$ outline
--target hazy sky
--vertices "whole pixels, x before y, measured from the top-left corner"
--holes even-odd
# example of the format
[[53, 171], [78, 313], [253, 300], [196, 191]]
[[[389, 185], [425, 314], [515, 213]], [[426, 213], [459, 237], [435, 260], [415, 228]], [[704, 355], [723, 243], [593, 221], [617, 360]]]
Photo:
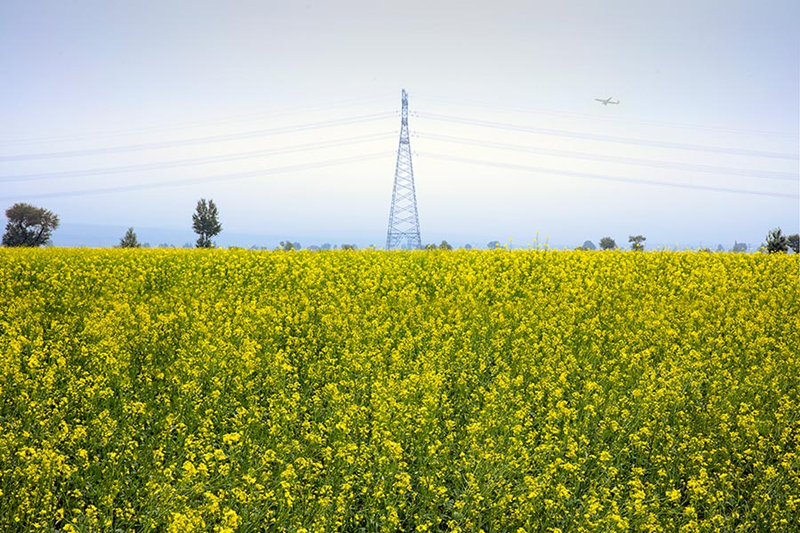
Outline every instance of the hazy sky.
[[[800, 7], [796, 1], [587, 1], [402, 2], [138, 1], [134, 2], [5, 0], [0, 3], [0, 125], [0, 206], [26, 201], [58, 212], [66, 236], [69, 225], [134, 226], [145, 239], [159, 227], [191, 235], [191, 214], [199, 197], [215, 199], [224, 228], [219, 244], [232, 243], [231, 235], [252, 234], [251, 243], [271, 246], [286, 238], [306, 244], [353, 242], [384, 246], [399, 132], [400, 89], [409, 91], [411, 141], [423, 242], [484, 243], [494, 239], [523, 246], [536, 238], [562, 248], [609, 235], [625, 245], [629, 234], [644, 234], [648, 245], [729, 246], [736, 240], [758, 245], [772, 226], [794, 234], [800, 225], [798, 142], [800, 111]], [[618, 97], [620, 105], [603, 106], [593, 98]]]

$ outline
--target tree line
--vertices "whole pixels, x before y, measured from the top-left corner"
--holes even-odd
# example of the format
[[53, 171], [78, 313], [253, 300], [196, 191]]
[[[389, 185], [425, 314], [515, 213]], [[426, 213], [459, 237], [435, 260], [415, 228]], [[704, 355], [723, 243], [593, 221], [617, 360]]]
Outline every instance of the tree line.
[[[49, 243], [53, 232], [58, 228], [60, 222], [58, 216], [49, 210], [26, 203], [16, 203], [4, 211], [8, 220], [2, 239], [2, 245], [9, 247], [39, 247]], [[213, 200], [202, 198], [197, 202], [192, 218], [192, 227], [198, 238], [195, 244], [196, 248], [212, 248], [216, 244], [211, 240], [222, 232], [218, 209]], [[767, 232], [766, 241], [760, 249], [767, 253], [785, 253], [791, 250], [795, 253], [800, 253], [800, 234], [785, 235], [779, 227]], [[137, 248], [142, 247], [132, 226], [126, 232], [120, 240], [118, 248]], [[646, 238], [642, 235], [630, 235], [628, 241], [632, 251], [644, 251]], [[600, 250], [610, 250], [617, 249], [616, 240], [607, 236], [599, 240]], [[444, 239], [439, 245], [429, 244], [424, 246], [424, 250], [452, 250], [453, 246]], [[285, 251], [301, 249], [299, 242], [282, 241], [277, 249]], [[586, 240], [577, 250], [596, 250], [597, 248], [592, 241]], [[746, 244], [735, 242], [732, 252], [743, 252], [747, 250]], [[492, 241], [486, 244], [489, 249], [501, 248], [499, 241]], [[358, 248], [353, 244], [343, 244], [339, 249], [346, 250], [354, 250]], [[321, 247], [310, 247], [310, 249], [332, 249], [327, 243]], [[471, 249], [471, 245], [466, 245], [465, 249]], [[702, 251], [712, 251], [707, 248]]]

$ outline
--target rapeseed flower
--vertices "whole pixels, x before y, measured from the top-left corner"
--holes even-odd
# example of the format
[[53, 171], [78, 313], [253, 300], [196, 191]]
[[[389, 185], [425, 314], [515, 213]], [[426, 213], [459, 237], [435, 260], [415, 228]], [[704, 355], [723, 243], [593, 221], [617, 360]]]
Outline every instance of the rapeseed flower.
[[0, 250], [0, 531], [49, 531], [437, 531], [791, 531], [800, 519], [799, 422], [800, 396], [800, 306], [797, 256], [729, 254], [523, 251], [280, 253], [214, 250]]

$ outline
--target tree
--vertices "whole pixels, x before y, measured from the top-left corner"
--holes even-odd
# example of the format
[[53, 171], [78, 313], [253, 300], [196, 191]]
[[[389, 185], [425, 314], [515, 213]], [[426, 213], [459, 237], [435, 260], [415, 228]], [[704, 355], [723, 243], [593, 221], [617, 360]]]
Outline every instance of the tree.
[[732, 249], [732, 252], [739, 253], [743, 253], [747, 252], [748, 246], [746, 243], [741, 243], [737, 241], [735, 241], [735, 243]]
[[502, 246], [499, 241], [495, 241], [497, 240], [487, 243], [487, 248], [490, 249], [497, 249], [502, 247]]
[[765, 246], [767, 253], [784, 253], [788, 251], [789, 247], [789, 240], [782, 232], [781, 228], [776, 228], [768, 232]]
[[438, 248], [441, 250], [448, 250], [448, 251], [453, 249], [453, 246], [449, 244], [446, 240], [443, 240], [439, 246]]
[[197, 248], [210, 248], [214, 246], [211, 238], [221, 233], [222, 227], [218, 219], [218, 210], [212, 199], [207, 202], [204, 198], [197, 202], [196, 211], [192, 216], [194, 232], [199, 235], [196, 245]]
[[582, 249], [587, 250], [596, 250], [596, 247], [592, 241], [588, 240], [583, 243], [582, 248]]
[[610, 237], [602, 237], [599, 242], [601, 250], [612, 250], [617, 247], [616, 242]]
[[341, 250], [350, 251], [354, 251], [358, 249], [358, 247], [354, 244], [342, 244], [340, 247]]
[[285, 240], [287, 241], [281, 241], [278, 247], [278, 250], [284, 251], [289, 252], [287, 251], [292, 251], [296, 249], [295, 243], [292, 243], [291, 241]]
[[120, 239], [119, 248], [138, 248], [142, 246], [138, 241], [137, 236], [132, 227], [130, 227], [125, 234], [123, 238]]
[[787, 237], [789, 248], [792, 249], [795, 254], [800, 254], [800, 235], [794, 234]]
[[629, 236], [629, 242], [631, 245], [631, 250], [636, 251], [644, 251], [644, 246], [643, 242], [647, 239], [641, 235], [637, 235], [635, 236]]
[[53, 230], [59, 226], [59, 217], [48, 210], [25, 203], [16, 203], [5, 211], [8, 220], [2, 240], [3, 246], [16, 247], [38, 247], [48, 243]]

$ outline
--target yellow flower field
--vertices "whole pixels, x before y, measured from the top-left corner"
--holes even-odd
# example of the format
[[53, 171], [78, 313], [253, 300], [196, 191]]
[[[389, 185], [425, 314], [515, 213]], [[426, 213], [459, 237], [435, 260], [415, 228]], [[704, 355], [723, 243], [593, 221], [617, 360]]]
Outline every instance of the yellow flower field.
[[800, 527], [800, 267], [797, 256], [656, 252], [457, 251], [453, 252], [257, 252], [226, 250], [22, 250], [0, 248], [0, 531], [314, 532], [319, 531], [543, 532], [626, 531], [799, 531]]

